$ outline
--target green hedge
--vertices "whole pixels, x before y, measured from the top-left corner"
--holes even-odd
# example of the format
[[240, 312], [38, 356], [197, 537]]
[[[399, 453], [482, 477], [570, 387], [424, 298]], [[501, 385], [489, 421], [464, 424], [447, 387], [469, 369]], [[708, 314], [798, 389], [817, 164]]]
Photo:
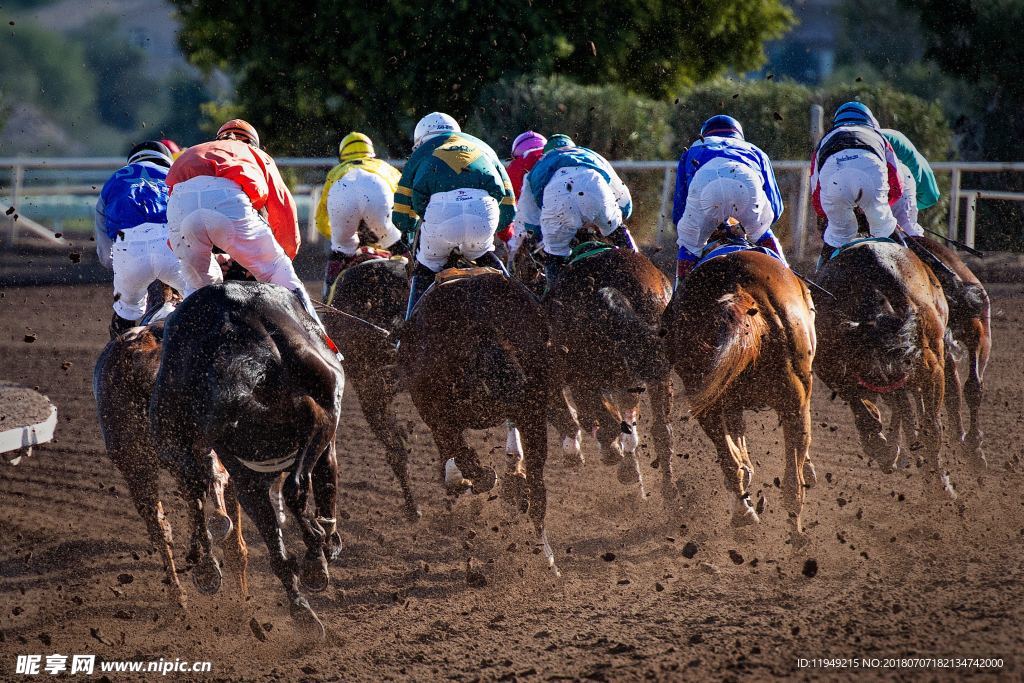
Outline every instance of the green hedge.
[[484, 89], [467, 129], [486, 140], [502, 156], [510, 155], [511, 143], [520, 132], [532, 129], [547, 135], [558, 132], [568, 134], [579, 143], [613, 159], [659, 159], [669, 152], [668, 104], [633, 94], [617, 86], [583, 86], [561, 77], [521, 77], [513, 80], [502, 80]]

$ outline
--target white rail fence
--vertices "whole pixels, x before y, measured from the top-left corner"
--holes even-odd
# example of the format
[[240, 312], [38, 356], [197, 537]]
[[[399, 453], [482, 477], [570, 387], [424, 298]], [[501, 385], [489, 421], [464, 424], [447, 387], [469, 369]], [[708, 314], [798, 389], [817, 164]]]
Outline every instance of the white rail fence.
[[[77, 197], [98, 195], [98, 184], [70, 182], [84, 177], [97, 178], [103, 173], [111, 173], [124, 163], [118, 156], [92, 158], [0, 158], [0, 174], [5, 174], [9, 182], [0, 185], [0, 212], [7, 212], [10, 230], [10, 242], [14, 243], [19, 228], [24, 229], [47, 241], [61, 242], [54, 232], [21, 211], [21, 204], [26, 197]], [[947, 234], [950, 238], [962, 240], [973, 247], [976, 238], [978, 200], [1024, 201], [1024, 193], [963, 188], [963, 174], [1024, 173], [1024, 162], [938, 162], [931, 165], [936, 172], [951, 174], [951, 187]], [[796, 183], [787, 183], [792, 189], [786, 205], [791, 227], [789, 249], [797, 259], [804, 254], [809, 238], [808, 226], [811, 219], [808, 163], [801, 160], [774, 161], [774, 167], [780, 178], [787, 174], [797, 174]], [[662, 175], [656, 232], [661, 243], [674, 242], [674, 231], [670, 217], [675, 179], [676, 161], [612, 161], [616, 169], [623, 172], [657, 173]], [[277, 160], [279, 167], [309, 173], [319, 170], [324, 173], [338, 162], [332, 158], [308, 158], [284, 157]], [[319, 236], [313, 224], [313, 210], [319, 197], [320, 185], [317, 181], [292, 187], [297, 196], [307, 195], [310, 203], [306, 234], [308, 242], [319, 242]], [[959, 228], [962, 203], [966, 203], [963, 235]], [[405, 161], [395, 160], [390, 162], [401, 168]]]

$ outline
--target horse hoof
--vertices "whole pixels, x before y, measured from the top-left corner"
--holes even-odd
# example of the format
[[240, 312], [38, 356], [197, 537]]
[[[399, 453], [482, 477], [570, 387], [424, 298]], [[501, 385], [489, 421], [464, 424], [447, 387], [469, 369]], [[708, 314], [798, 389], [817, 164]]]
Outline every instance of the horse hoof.
[[226, 515], [215, 514], [207, 519], [207, 527], [215, 543], [219, 544], [224, 541], [233, 530], [233, 523], [230, 517]]
[[323, 641], [326, 637], [326, 630], [323, 624], [305, 599], [300, 597], [291, 604], [291, 615], [297, 626], [301, 631], [306, 632], [314, 638]]
[[988, 465], [987, 459], [983, 451], [980, 440], [971, 438], [969, 435], [961, 443], [961, 451], [967, 460], [973, 463], [975, 467], [982, 469], [986, 469]]
[[192, 576], [193, 582], [200, 593], [210, 595], [218, 593], [221, 587], [222, 581], [222, 572], [216, 559], [211, 555], [207, 555], [196, 564], [192, 570]]
[[732, 519], [732, 526], [738, 528], [752, 525], [760, 523], [759, 515], [747, 500], [743, 500], [741, 505], [734, 513]]
[[343, 544], [339, 532], [335, 531], [327, 538], [325, 552], [328, 562], [334, 562], [340, 558], [343, 548]]
[[585, 464], [585, 459], [581, 452], [563, 452], [563, 462], [567, 468], [576, 471], [581, 471]]
[[600, 443], [600, 458], [603, 465], [608, 466], [616, 466], [622, 461], [623, 455], [621, 447], [617, 442], [613, 442], [607, 446]]
[[497, 477], [493, 468], [487, 467], [482, 467], [479, 475], [472, 480], [471, 488], [474, 494], [485, 493], [493, 489], [497, 481]]
[[463, 477], [463, 475], [452, 457], [445, 462], [444, 469], [444, 482], [447, 489], [451, 494], [460, 494], [466, 490], [471, 486], [471, 482]]
[[321, 556], [305, 562], [300, 575], [300, 581], [303, 588], [307, 591], [313, 593], [318, 593], [323, 591], [329, 586], [330, 578], [326, 557]]
[[406, 520], [411, 523], [418, 522], [422, 517], [422, 511], [414, 504], [407, 504], [404, 509]]
[[804, 486], [809, 489], [814, 487], [817, 483], [816, 469], [813, 463], [808, 459], [804, 461], [803, 470]]
[[622, 459], [619, 464], [617, 474], [618, 481], [624, 485], [631, 485], [639, 482], [641, 478], [638, 462], [635, 457], [631, 456]]
[[943, 474], [940, 478], [943, 492], [951, 500], [957, 500], [958, 496], [948, 474]]

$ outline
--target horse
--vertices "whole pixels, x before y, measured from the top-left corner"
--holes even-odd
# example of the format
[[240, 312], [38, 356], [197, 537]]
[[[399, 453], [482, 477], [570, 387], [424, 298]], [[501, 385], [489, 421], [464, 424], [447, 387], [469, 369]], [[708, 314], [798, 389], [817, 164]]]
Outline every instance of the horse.
[[[394, 363], [394, 349], [386, 333], [394, 331], [403, 320], [408, 294], [408, 283], [403, 260], [375, 258], [354, 265], [344, 270], [328, 293], [326, 304], [320, 315], [331, 337], [337, 339], [344, 356], [348, 379], [355, 388], [363, 413], [372, 431], [384, 446], [387, 460], [393, 471], [402, 491], [405, 517], [410, 521], [416, 521], [421, 515], [411, 490], [408, 467], [409, 450], [407, 431], [399, 423], [391, 404], [400, 389]], [[369, 325], [350, 317], [355, 316]]]
[[[917, 252], [922, 248], [928, 251], [924, 258], [931, 256], [942, 262], [940, 266], [932, 268], [946, 296], [949, 312], [948, 328], [953, 341], [964, 348], [968, 372], [962, 390], [955, 356], [955, 344], [947, 344], [945, 360], [946, 382], [945, 392], [947, 417], [951, 420], [953, 433], [964, 453], [982, 468], [987, 464], [982, 447], [983, 433], [980, 426], [979, 413], [983, 390], [983, 381], [991, 350], [990, 300], [982, 283], [953, 250], [942, 244], [924, 237], [907, 237], [908, 245]], [[961, 414], [963, 399], [967, 402], [970, 424], [969, 429], [965, 431]]]
[[[172, 528], [165, 516], [159, 488], [160, 463], [157, 457], [148, 422], [148, 406], [158, 369], [165, 321], [161, 320], [132, 329], [112, 339], [98, 356], [93, 375], [93, 390], [100, 430], [109, 457], [122, 474], [135, 507], [145, 523], [150, 540], [161, 556], [167, 581], [178, 607], [186, 607], [186, 595], [177, 576], [173, 550]], [[240, 593], [244, 600], [248, 591], [246, 571], [248, 552], [242, 532], [241, 512], [234, 489], [215, 454], [206, 455], [210, 473], [209, 484], [217, 514], [211, 521], [216, 525], [215, 535], [218, 539], [231, 537], [225, 547], [225, 558], [237, 573]], [[149, 287], [149, 308], [141, 321], [151, 320], [157, 313], [166, 314], [181, 298], [173, 289], [161, 282], [155, 280]]]
[[[301, 627], [325, 637], [325, 628], [298, 587], [319, 593], [330, 584], [327, 558], [341, 549], [335, 519], [337, 480], [335, 441], [345, 375], [333, 344], [307, 314], [297, 296], [281, 287], [263, 283], [231, 281], [202, 288], [186, 299], [166, 321], [159, 369], [148, 412], [158, 458], [174, 470], [190, 506], [192, 533], [189, 552], [197, 557], [200, 591], [214, 593], [220, 588], [220, 570], [210, 551], [210, 533], [203, 521], [202, 468], [199, 456], [214, 449], [236, 485], [239, 502], [259, 530], [269, 550], [270, 566], [285, 588], [292, 616]], [[283, 471], [287, 474], [283, 487], [284, 499], [301, 530], [307, 551], [301, 564], [288, 556], [269, 494], [270, 487]], [[317, 516], [305, 510], [311, 484]]]
[[731, 524], [738, 526], [758, 523], [764, 510], [764, 498], [753, 504], [749, 496], [753, 469], [746, 442], [744, 410], [770, 408], [776, 411], [783, 429], [785, 450], [784, 501], [794, 539], [802, 535], [802, 511], [806, 489], [816, 483], [814, 467], [810, 460], [812, 368], [816, 347], [815, 310], [808, 288], [782, 261], [761, 251], [746, 249], [711, 258], [699, 264], [677, 288], [663, 321], [665, 351], [688, 394], [690, 411], [714, 444], [727, 488], [738, 495]]
[[485, 429], [511, 422], [517, 427], [509, 433], [518, 442], [521, 433], [522, 459], [515, 453], [502, 480], [502, 497], [532, 518], [540, 548], [550, 568], [558, 574], [545, 528], [546, 498], [543, 471], [547, 455], [547, 408], [551, 386], [550, 336], [544, 309], [523, 284], [491, 269], [476, 268], [467, 272], [454, 269], [440, 272], [434, 285], [424, 293], [402, 330], [398, 359], [399, 374], [424, 422], [430, 429], [441, 457], [440, 476], [450, 492], [484, 493], [494, 488], [497, 478], [494, 468], [482, 466], [475, 451], [465, 443], [465, 429]]
[[[604, 465], [618, 466], [617, 477], [622, 484], [639, 484], [641, 499], [647, 496], [636, 452], [639, 443], [638, 422], [641, 394], [646, 390], [651, 400], [654, 444], [662, 480], [662, 493], [666, 502], [676, 497], [671, 472], [672, 438], [669, 421], [672, 405], [671, 368], [658, 335], [664, 311], [672, 294], [670, 281], [644, 256], [631, 250], [585, 243], [578, 250], [598, 252], [567, 264], [543, 300], [551, 322], [555, 366], [554, 387], [557, 399], [565, 387], [569, 390], [580, 425], [596, 437]], [[568, 434], [561, 432], [566, 460], [577, 467], [584, 463], [579, 450], [579, 431]], [[557, 400], [552, 407], [553, 415], [559, 407]]]
[[[818, 377], [850, 405], [864, 452], [889, 473], [901, 462], [900, 434], [920, 433], [924, 457], [932, 462], [942, 491], [953, 499], [957, 496], [941, 458], [942, 436], [941, 409], [944, 400], [948, 305], [936, 275], [909, 249], [895, 242], [870, 239], [849, 244], [820, 268], [816, 282], [832, 296], [818, 298], [820, 347], [813, 366]], [[881, 414], [872, 399], [880, 395], [893, 408], [888, 437], [884, 432]], [[920, 418], [915, 424], [914, 406], [919, 408]]]

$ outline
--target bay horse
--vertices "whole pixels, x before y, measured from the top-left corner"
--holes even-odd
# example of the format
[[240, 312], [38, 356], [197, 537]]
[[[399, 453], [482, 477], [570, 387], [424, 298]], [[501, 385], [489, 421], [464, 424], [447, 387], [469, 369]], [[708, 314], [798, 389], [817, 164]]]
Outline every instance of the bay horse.
[[[326, 556], [339, 544], [335, 519], [337, 480], [335, 440], [345, 375], [332, 343], [303, 309], [297, 296], [281, 287], [263, 283], [230, 281], [201, 288], [182, 302], [166, 322], [159, 370], [150, 404], [150, 423], [159, 459], [174, 469], [190, 507], [192, 528], [191, 553], [198, 556], [199, 588], [205, 592], [217, 592], [221, 574], [211, 552], [211, 537], [203, 519], [203, 477], [201, 456], [214, 449], [231, 476], [241, 505], [260, 532], [268, 548], [271, 568], [284, 586], [294, 620], [324, 638], [325, 628], [298, 588], [322, 592], [330, 582]], [[282, 472], [287, 473], [283, 489], [284, 499], [302, 532], [307, 551], [301, 563], [288, 556], [269, 490]], [[306, 511], [310, 485], [313, 490], [316, 516]]]
[[[151, 543], [161, 556], [167, 583], [178, 606], [185, 608], [186, 594], [179, 580], [174, 558], [172, 528], [166, 516], [159, 485], [160, 465], [149, 428], [148, 407], [158, 368], [165, 321], [161, 320], [139, 326], [113, 338], [105, 347], [98, 358], [93, 372], [93, 389], [100, 431], [109, 457], [121, 473], [137, 511], [145, 523]], [[217, 514], [212, 520], [218, 540], [230, 536], [225, 547], [225, 558], [237, 574], [241, 596], [247, 596], [247, 547], [242, 533], [241, 512], [234, 489], [216, 455], [209, 453], [205, 462], [209, 469], [208, 484]], [[148, 289], [149, 308], [142, 319], [144, 323], [182, 300], [178, 293], [162, 282], [154, 281]]]
[[[962, 390], [955, 356], [955, 344], [946, 344], [945, 366], [946, 378], [945, 396], [947, 416], [952, 423], [952, 430], [964, 453], [978, 465], [987, 465], [982, 447], [983, 435], [980, 425], [979, 414], [983, 391], [984, 376], [991, 350], [991, 307], [989, 297], [982, 283], [953, 250], [945, 245], [922, 236], [906, 238], [911, 249], [925, 248], [946, 267], [932, 268], [945, 294], [949, 311], [948, 328], [953, 340], [963, 348], [966, 357], [967, 373]], [[970, 422], [968, 430], [964, 429], [961, 411], [964, 398], [967, 404]]]
[[[642, 392], [647, 392], [651, 400], [654, 444], [662, 480], [662, 493], [666, 502], [676, 497], [671, 470], [672, 438], [669, 424], [672, 405], [671, 369], [659, 336], [662, 316], [672, 294], [670, 280], [643, 255], [628, 249], [610, 248], [567, 264], [543, 300], [551, 321], [555, 365], [554, 390], [569, 389], [580, 425], [597, 438], [603, 464], [618, 467], [617, 476], [622, 484], [639, 484], [641, 497], [647, 497], [637, 456], [639, 407]], [[583, 463], [579, 451], [579, 433], [568, 434], [561, 432], [568, 462]], [[558, 411], [560, 400], [552, 404], [552, 414]]]
[[[336, 340], [344, 355], [347, 378], [355, 389], [363, 413], [372, 431], [384, 446], [387, 460], [392, 469], [402, 491], [405, 517], [410, 521], [418, 520], [421, 514], [412, 493], [408, 468], [409, 451], [407, 430], [398, 422], [392, 403], [400, 388], [395, 368], [395, 350], [385, 332], [393, 332], [402, 322], [408, 297], [408, 282], [403, 259], [376, 259], [360, 262], [344, 270], [328, 294], [325, 309], [319, 312], [329, 334]], [[338, 313], [334, 308], [371, 323], [366, 325]]]
[[752, 504], [749, 493], [754, 469], [746, 445], [744, 410], [768, 408], [776, 411], [783, 427], [785, 452], [784, 501], [793, 536], [802, 534], [802, 511], [806, 489], [817, 482], [810, 458], [812, 369], [816, 349], [815, 310], [809, 291], [802, 281], [778, 259], [755, 250], [741, 250], [707, 260], [697, 266], [676, 290], [664, 319], [666, 353], [689, 395], [690, 411], [714, 445], [727, 488], [737, 495], [732, 522], [736, 527], [759, 522], [764, 500]]
[[424, 422], [430, 429], [442, 460], [439, 473], [449, 490], [457, 493], [468, 489], [477, 494], [492, 490], [498, 478], [493, 468], [481, 465], [477, 453], [465, 442], [464, 433], [466, 429], [485, 429], [513, 422], [522, 441], [522, 459], [512, 456], [502, 480], [502, 493], [507, 500], [531, 516], [541, 550], [551, 570], [558, 572], [545, 529], [546, 497], [544, 470], [547, 454], [547, 409], [551, 387], [550, 335], [545, 314], [538, 301], [523, 284], [491, 269], [472, 269], [467, 276], [448, 279], [456, 270], [441, 271], [435, 284], [425, 292], [402, 330], [398, 359], [399, 374]]
[[[942, 438], [941, 410], [944, 397], [948, 305], [936, 275], [909, 249], [895, 242], [869, 239], [849, 244], [820, 268], [816, 282], [835, 297], [818, 297], [820, 347], [815, 362], [815, 374], [850, 405], [864, 452], [889, 473], [900, 463], [899, 434], [920, 433], [924, 457], [931, 462], [943, 492], [953, 498], [957, 496], [941, 458]], [[892, 419], [886, 436], [881, 414], [872, 400], [880, 396], [892, 407]], [[915, 422], [914, 407], [919, 407], [920, 419]]]

